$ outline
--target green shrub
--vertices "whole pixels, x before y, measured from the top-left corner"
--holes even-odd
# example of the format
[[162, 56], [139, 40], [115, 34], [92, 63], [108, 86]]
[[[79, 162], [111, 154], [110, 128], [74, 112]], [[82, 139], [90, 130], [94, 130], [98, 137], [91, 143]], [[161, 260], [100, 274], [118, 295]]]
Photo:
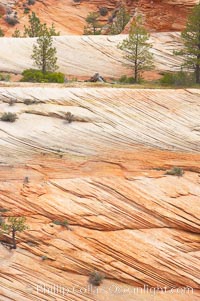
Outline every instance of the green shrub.
[[28, 0], [27, 4], [30, 5], [34, 5], [36, 1], [37, 0]]
[[36, 100], [32, 99], [25, 99], [24, 102], [24, 104], [28, 105], [37, 104], [38, 102]]
[[166, 174], [167, 175], [180, 176], [178, 177], [183, 176], [184, 172], [182, 168], [178, 167], [173, 167], [172, 169], [167, 171]]
[[8, 113], [4, 113], [1, 117], [2, 122], [3, 121], [10, 122], [14, 122], [17, 118], [17, 114], [9, 112]]
[[106, 16], [108, 13], [108, 8], [106, 7], [100, 7], [99, 10], [100, 15], [102, 16]]
[[29, 14], [30, 10], [30, 8], [29, 7], [25, 7], [24, 10], [24, 14]]
[[95, 286], [99, 286], [102, 282], [105, 277], [106, 276], [102, 273], [97, 271], [94, 271], [90, 273], [89, 279], [89, 283]]
[[168, 72], [164, 73], [162, 78], [160, 79], [160, 83], [164, 85], [181, 86], [188, 86], [193, 84], [194, 83], [194, 79], [192, 74], [181, 71], [177, 72]]
[[8, 74], [5, 75], [0, 73], [0, 81], [9, 81], [10, 79], [10, 75]]
[[48, 256], [44, 255], [42, 256], [41, 257], [42, 261], [44, 261], [48, 259]]
[[8, 102], [9, 106], [13, 106], [17, 103], [17, 99], [10, 99]]
[[69, 225], [67, 220], [62, 221], [58, 220], [54, 220], [53, 222], [54, 224], [63, 226], [68, 228], [68, 224]]
[[71, 112], [67, 112], [65, 115], [65, 119], [69, 122], [67, 123], [72, 123], [70, 122], [74, 121], [74, 119], [75, 119], [73, 114]]
[[19, 23], [18, 19], [17, 14], [13, 14], [15, 15], [7, 15], [5, 19], [6, 22], [10, 25], [14, 26], [18, 23]]
[[125, 75], [124, 75], [120, 77], [119, 82], [120, 83], [127, 84], [131, 84], [135, 83], [135, 81], [133, 77], [128, 77]]
[[49, 72], [43, 73], [42, 71], [34, 69], [27, 69], [22, 72], [23, 78], [19, 81], [26, 82], [31, 82], [48, 83], [64, 83], [64, 74], [59, 72]]
[[5, 208], [0, 208], [0, 212], [3, 213], [8, 212], [10, 210]]

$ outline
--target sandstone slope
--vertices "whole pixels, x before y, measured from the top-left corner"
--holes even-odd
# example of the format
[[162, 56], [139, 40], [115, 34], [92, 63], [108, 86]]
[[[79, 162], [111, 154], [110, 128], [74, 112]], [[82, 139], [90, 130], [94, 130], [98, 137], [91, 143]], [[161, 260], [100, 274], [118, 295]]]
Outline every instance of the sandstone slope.
[[[185, 21], [190, 10], [194, 5], [198, 3], [198, 0], [190, 0], [192, 1], [184, 0], [140, 0], [136, 1], [130, 0], [123, 1], [115, 0], [110, 1], [98, 0], [94, 0], [90, 1], [86, 0], [81, 0], [80, 3], [76, 3], [72, 0], [47, 0], [41, 1], [37, 0], [35, 5], [28, 7], [39, 16], [42, 21], [50, 24], [54, 22], [57, 29], [61, 31], [61, 34], [83, 34], [83, 30], [85, 25], [85, 19], [88, 13], [92, 11], [98, 11], [100, 7], [108, 7], [110, 16], [114, 10], [122, 3], [125, 4], [133, 17], [138, 12], [143, 14], [147, 28], [152, 31], [179, 31], [183, 29], [185, 24]], [[0, 7], [2, 14], [5, 14], [6, 7], [11, 7], [13, 11], [17, 11], [20, 23], [14, 28], [6, 23], [3, 19], [0, 22], [7, 36], [11, 36], [16, 27], [22, 30], [24, 25], [28, 23], [28, 18], [27, 14], [24, 14], [24, 5], [28, 1], [0, 0]], [[107, 23], [108, 16], [100, 18], [103, 23]]]
[[[83, 76], [89, 78], [96, 72], [100, 73], [104, 77], [111, 77], [118, 78], [125, 74], [131, 74], [131, 69], [127, 69], [126, 63], [123, 57], [123, 53], [116, 46], [126, 38], [126, 35], [119, 35], [117, 36], [69, 36], [55, 37], [55, 45], [57, 50], [59, 70], [67, 75], [75, 77]], [[34, 67], [31, 57], [33, 44], [36, 42], [36, 38], [1, 38], [0, 59], [0, 71], [5, 71], [9, 72], [20, 73], [25, 69]], [[173, 55], [173, 50], [180, 46], [180, 35], [177, 33], [153, 33], [151, 39], [155, 62], [155, 68], [160, 71], [167, 70], [180, 70], [181, 61], [179, 57]]]
[[[0, 301], [63, 300], [97, 300], [186, 301], [197, 301], [200, 297], [199, 265], [200, 267], [199, 221], [200, 177], [200, 157], [199, 90], [144, 90], [97, 88], [60, 88], [56, 86], [48, 87], [31, 85], [18, 87], [0, 87], [1, 98], [0, 112], [17, 112], [19, 119], [14, 123], [0, 122], [0, 156], [1, 160], [0, 177], [0, 207], [10, 209], [5, 215], [26, 215], [30, 229], [18, 236], [18, 249], [10, 251], [0, 246]], [[97, 294], [79, 290], [86, 286], [89, 273], [94, 268], [106, 273], [106, 279], [101, 287], [104, 291]], [[129, 293], [135, 287], [143, 286], [167, 288], [188, 286], [194, 289], [193, 294], [167, 293]], [[60, 285], [69, 288], [68, 296], [59, 293], [54, 294], [40, 286], [37, 293], [37, 284]], [[174, 166], [181, 166], [185, 172], [183, 178], [165, 175], [166, 170]], [[64, 120], [64, 114], [69, 111], [74, 114], [76, 121], [69, 124]], [[53, 224], [54, 220], [69, 221], [69, 229]], [[17, 99], [15, 106], [9, 106], [8, 101], [12, 98]], [[22, 102], [26, 99], [36, 101], [31, 105], [26, 105]], [[24, 177], [29, 177], [29, 183], [24, 183]], [[77, 291], [71, 291], [75, 285]]]

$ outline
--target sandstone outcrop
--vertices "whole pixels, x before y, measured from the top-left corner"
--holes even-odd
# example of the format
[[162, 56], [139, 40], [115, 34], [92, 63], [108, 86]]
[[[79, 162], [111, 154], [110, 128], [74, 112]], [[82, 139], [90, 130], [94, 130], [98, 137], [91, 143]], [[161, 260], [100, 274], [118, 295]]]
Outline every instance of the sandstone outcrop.
[[[55, 37], [55, 45], [57, 49], [59, 70], [65, 74], [74, 77], [85, 77], [87, 80], [92, 74], [99, 73], [103, 77], [118, 78], [125, 74], [131, 75], [132, 70], [127, 68], [124, 63], [123, 54], [116, 46], [126, 38], [126, 35], [119, 35], [117, 36], [69, 36]], [[31, 59], [33, 45], [37, 40], [32, 38], [27, 39], [21, 38], [1, 38], [0, 59], [0, 71], [5, 71], [15, 73], [20, 73], [25, 69], [34, 67], [33, 61]], [[181, 61], [179, 57], [173, 55], [173, 50], [180, 46], [180, 35], [177, 33], [153, 33], [151, 39], [152, 43], [156, 69], [157, 71], [176, 70], [180, 70]], [[13, 49], [15, 50], [14, 55], [13, 54]]]
[[[198, 301], [200, 297], [199, 262], [199, 233], [200, 165], [199, 106], [200, 92], [194, 89], [176, 90], [153, 90], [101, 88], [68, 88], [56, 86], [48, 87], [37, 85], [23, 85], [19, 87], [0, 86], [0, 114], [10, 111], [17, 113], [19, 118], [15, 123], [0, 122], [0, 207], [10, 209], [4, 215], [25, 215], [30, 229], [18, 235], [18, 249], [10, 251], [0, 245], [0, 300], [4, 301], [59, 300], [98, 300], [181, 301]], [[98, 293], [87, 290], [88, 275], [94, 268], [105, 273], [106, 277]], [[166, 175], [166, 170], [179, 165], [184, 171], [183, 177]], [[75, 121], [69, 124], [64, 119], [65, 113], [70, 111], [75, 117]], [[68, 228], [55, 224], [55, 220], [68, 221]], [[147, 288], [165, 288], [166, 292], [159, 292], [147, 291]], [[134, 293], [134, 288], [146, 286], [146, 291]], [[14, 106], [9, 106], [8, 103], [11, 98], [18, 100]], [[193, 290], [183, 292], [179, 287], [189, 287]], [[24, 99], [28, 99], [34, 103], [25, 106]], [[30, 180], [27, 184], [23, 181], [26, 177]]]
[[[107, 7], [112, 15], [112, 11], [122, 3], [126, 5], [132, 16], [137, 12], [139, 12], [143, 14], [145, 20], [145, 24], [150, 31], [181, 31], [184, 27], [187, 16], [191, 8], [198, 3], [198, 0], [193, 0], [189, 1], [183, 0], [170, 0], [172, 1], [158, 0], [121, 1], [115, 0], [111, 1], [97, 0], [76, 2], [72, 0], [57, 0], [55, 1], [49, 0], [43, 1], [36, 1], [35, 5], [28, 7], [39, 16], [42, 21], [50, 25], [53, 22], [62, 35], [69, 34], [77, 34], [82, 35], [85, 24], [85, 18], [90, 11], [97, 11], [101, 7]], [[13, 10], [18, 12], [20, 24], [15, 27], [10, 26], [2, 19], [0, 23], [8, 37], [12, 34], [16, 27], [23, 31], [23, 27], [28, 21], [28, 16], [24, 12], [24, 8], [23, 4], [27, 2], [25, 1], [0, 0], [0, 3], [6, 6], [12, 7]], [[106, 24], [108, 18], [107, 16], [102, 18], [102, 22]]]

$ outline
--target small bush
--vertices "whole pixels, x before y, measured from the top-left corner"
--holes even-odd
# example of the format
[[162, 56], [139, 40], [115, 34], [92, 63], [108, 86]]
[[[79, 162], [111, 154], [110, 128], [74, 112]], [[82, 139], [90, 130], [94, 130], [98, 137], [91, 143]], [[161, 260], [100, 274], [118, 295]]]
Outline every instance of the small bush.
[[194, 84], [194, 78], [192, 74], [181, 71], [177, 72], [171, 72], [164, 73], [162, 78], [160, 79], [160, 83], [164, 85], [181, 86], [188, 86]]
[[180, 176], [178, 177], [183, 176], [184, 172], [182, 168], [178, 167], [173, 167], [172, 169], [167, 171], [166, 174], [167, 175]]
[[18, 19], [16, 14], [12, 15], [6, 15], [5, 20], [8, 24], [14, 26], [18, 23], [19, 23]]
[[53, 222], [54, 224], [63, 226], [67, 228], [68, 228], [68, 224], [69, 225], [67, 220], [62, 221], [58, 220], [54, 220]]
[[24, 10], [24, 14], [29, 14], [30, 10], [30, 8], [29, 7], [25, 7]]
[[0, 81], [9, 81], [10, 79], [10, 75], [8, 74], [5, 75], [0, 73]]
[[131, 84], [135, 83], [135, 81], [133, 77], [128, 77], [125, 75], [124, 75], [120, 77], [119, 82], [120, 83], [127, 84]]
[[3, 121], [10, 122], [14, 122], [17, 118], [17, 114], [9, 112], [8, 113], [4, 113], [1, 117], [2, 122]]
[[67, 122], [70, 123], [73, 121], [74, 121], [74, 116], [71, 112], [67, 112], [65, 115], [65, 120], [69, 121]]
[[8, 103], [10, 107], [11, 106], [14, 106], [16, 104], [17, 100], [15, 99], [10, 99]]
[[44, 255], [42, 256], [41, 257], [42, 261], [44, 261], [48, 259], [48, 256]]
[[8, 212], [10, 210], [5, 208], [0, 208], [0, 212], [3, 213]]
[[33, 69], [27, 69], [22, 72], [23, 78], [19, 81], [26, 82], [31, 82], [48, 83], [64, 83], [64, 74], [59, 72], [49, 72], [43, 73], [42, 71]]
[[34, 5], [36, 1], [34, 0], [28, 0], [27, 4], [30, 5]]
[[93, 273], [92, 271], [89, 277], [89, 280], [88, 280], [90, 284], [94, 285], [95, 286], [99, 286], [102, 282], [105, 277], [106, 276], [102, 273], [97, 271], [93, 271]]
[[102, 16], [106, 16], [108, 13], [108, 8], [106, 7], [100, 7], [99, 10], [100, 15]]
[[36, 104], [39, 103], [35, 100], [31, 99], [25, 99], [24, 102], [24, 104], [29, 105]]

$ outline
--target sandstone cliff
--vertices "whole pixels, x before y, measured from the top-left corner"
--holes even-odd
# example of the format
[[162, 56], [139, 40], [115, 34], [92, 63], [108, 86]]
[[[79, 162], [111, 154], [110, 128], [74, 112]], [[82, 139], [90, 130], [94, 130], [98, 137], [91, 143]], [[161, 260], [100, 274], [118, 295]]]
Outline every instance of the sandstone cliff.
[[[186, 301], [197, 301], [200, 297], [199, 265], [200, 257], [199, 231], [200, 167], [199, 103], [200, 95], [199, 90], [142, 90], [102, 88], [60, 88], [56, 86], [46, 87], [38, 85], [19, 87], [1, 87], [0, 113], [11, 111], [18, 113], [18, 120], [14, 123], [0, 122], [0, 156], [1, 160], [0, 177], [0, 207], [10, 209], [4, 215], [25, 215], [30, 229], [18, 235], [18, 249], [10, 251], [0, 245], [0, 301], [63, 300], [97, 300]], [[83, 290], [87, 285], [88, 275], [93, 268], [106, 273], [106, 278], [101, 288], [105, 290], [98, 294]], [[194, 289], [193, 294], [175, 293], [143, 293], [133, 294], [133, 287], [153, 287], [190, 287]], [[165, 174], [166, 170], [174, 166], [182, 167], [185, 172], [183, 177], [176, 177]], [[76, 121], [69, 124], [64, 119], [65, 113], [69, 111], [74, 114]], [[67, 288], [64, 297], [61, 291], [55, 293], [52, 288], [54, 284]], [[55, 220], [69, 220], [69, 229], [55, 224]], [[11, 98], [18, 100], [14, 106], [9, 106], [8, 103]], [[29, 105], [24, 104], [25, 99], [33, 103]], [[25, 177], [29, 178], [29, 183], [24, 182]]]
[[[123, 58], [123, 53], [116, 47], [127, 36], [123, 35], [119, 35], [117, 36], [69, 36], [55, 37], [54, 42], [57, 49], [59, 70], [68, 76], [89, 78], [96, 72], [100, 73], [103, 77], [118, 78], [125, 74], [131, 74], [132, 70], [128, 69]], [[27, 39], [21, 38], [1, 38], [0, 59], [0, 70], [15, 73], [20, 73], [25, 69], [34, 67], [34, 63], [31, 59], [33, 44], [36, 43], [36, 39], [31, 38]], [[180, 35], [177, 33], [153, 33], [151, 39], [155, 63], [155, 68], [157, 71], [176, 70], [180, 70], [180, 66], [181, 62], [179, 57], [173, 55], [173, 51], [180, 46]], [[13, 55], [13, 48], [15, 51], [15, 55]]]
[[[112, 0], [113, 1], [95, 0], [90, 1], [82, 0], [77, 3], [72, 0], [51, 0], [39, 1], [39, 0], [32, 6], [28, 7], [37, 14], [43, 22], [50, 24], [53, 22], [62, 35], [69, 34], [83, 34], [83, 30], [85, 23], [85, 18], [90, 11], [97, 11], [101, 7], [107, 7], [110, 13], [123, 2], [126, 5], [132, 16], [137, 12], [139, 12], [143, 14], [147, 28], [151, 31], [179, 31], [183, 29], [187, 15], [193, 6], [198, 3], [198, 0], [151, 0], [142, 0], [134, 1], [128, 0], [124, 1]], [[6, 7], [10, 7], [18, 13], [19, 24], [14, 27], [9, 25], [2, 19], [0, 24], [8, 37], [12, 34], [16, 27], [23, 31], [23, 27], [28, 21], [28, 15], [24, 13], [24, 6], [27, 1], [0, 0], [2, 14], [6, 12]], [[107, 22], [108, 16], [102, 18], [103, 23]]]

